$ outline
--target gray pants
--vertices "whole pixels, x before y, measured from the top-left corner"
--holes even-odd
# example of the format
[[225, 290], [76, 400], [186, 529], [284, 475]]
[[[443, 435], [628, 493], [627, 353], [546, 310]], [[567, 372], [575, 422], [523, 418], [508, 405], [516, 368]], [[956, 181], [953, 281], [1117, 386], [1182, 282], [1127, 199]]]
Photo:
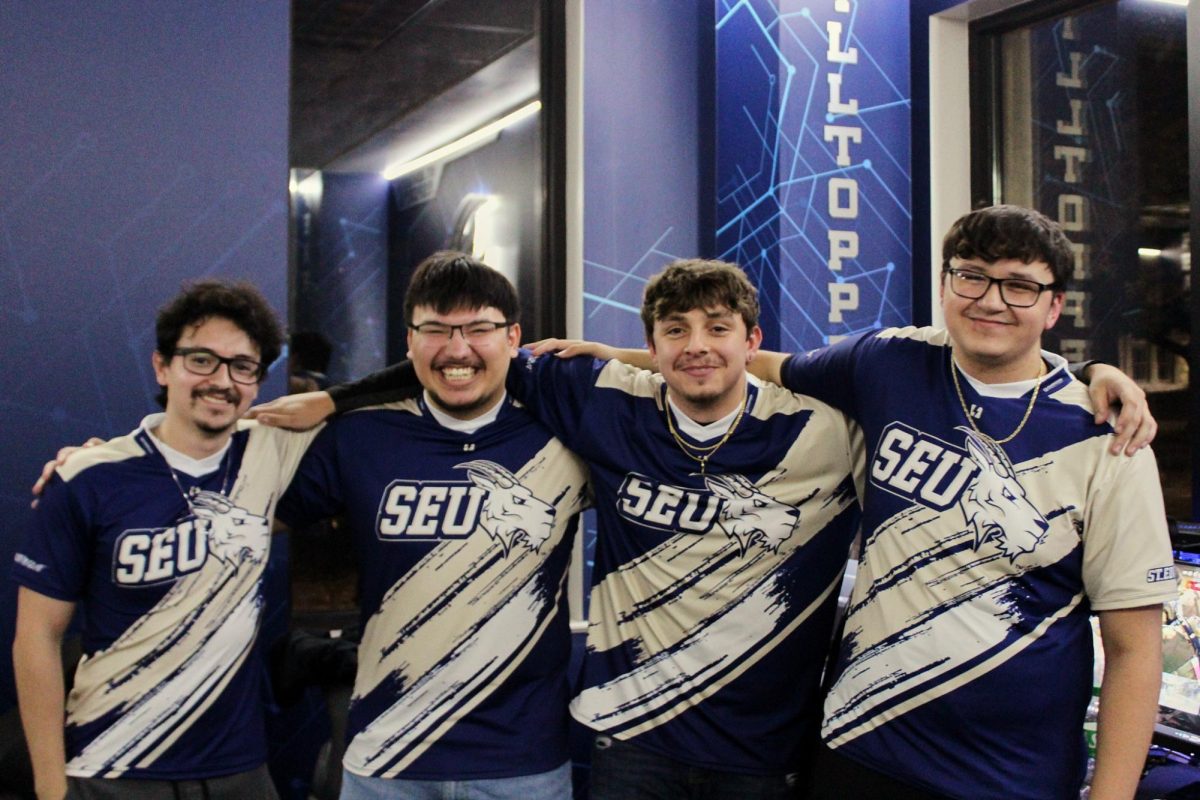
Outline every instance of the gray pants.
[[133, 779], [69, 778], [67, 800], [279, 800], [266, 766], [262, 765], [254, 770], [220, 777], [194, 780], [137, 780]]

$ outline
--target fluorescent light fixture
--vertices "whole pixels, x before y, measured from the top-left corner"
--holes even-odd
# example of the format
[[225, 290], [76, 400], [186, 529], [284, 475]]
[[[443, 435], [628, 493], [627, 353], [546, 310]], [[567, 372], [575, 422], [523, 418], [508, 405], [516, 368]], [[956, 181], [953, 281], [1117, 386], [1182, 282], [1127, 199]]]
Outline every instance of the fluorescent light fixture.
[[540, 100], [535, 100], [464, 136], [412, 160], [388, 166], [381, 175], [388, 181], [464, 152], [496, 135], [504, 129], [540, 111], [541, 105]]
[[1165, 4], [1171, 5], [1182, 6], [1186, 7], [1188, 4], [1188, 0], [1155, 0], [1158, 2]]
[[1162, 256], [1162, 249], [1139, 247], [1137, 252], [1140, 257], [1155, 258]]

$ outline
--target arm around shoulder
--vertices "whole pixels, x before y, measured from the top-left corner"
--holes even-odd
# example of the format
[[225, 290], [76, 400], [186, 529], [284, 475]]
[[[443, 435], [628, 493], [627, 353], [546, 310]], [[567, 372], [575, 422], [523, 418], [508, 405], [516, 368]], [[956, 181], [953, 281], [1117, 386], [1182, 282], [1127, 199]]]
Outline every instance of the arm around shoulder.
[[789, 354], [759, 349], [750, 362], [747, 368], [750, 373], [761, 380], [779, 385], [783, 384], [782, 377], [783, 365], [790, 356]]

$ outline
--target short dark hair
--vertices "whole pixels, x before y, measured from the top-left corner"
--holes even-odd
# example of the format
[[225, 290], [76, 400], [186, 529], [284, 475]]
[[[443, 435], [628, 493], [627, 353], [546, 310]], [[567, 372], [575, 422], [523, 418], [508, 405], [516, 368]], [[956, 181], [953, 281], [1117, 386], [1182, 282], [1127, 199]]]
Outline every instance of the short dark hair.
[[738, 265], [717, 260], [683, 259], [673, 262], [649, 280], [644, 291], [641, 314], [647, 340], [652, 340], [655, 322], [675, 313], [685, 313], [694, 309], [709, 309], [723, 306], [743, 318], [748, 334], [758, 324], [759, 306], [756, 289]]
[[412, 323], [414, 309], [419, 306], [428, 306], [438, 313], [445, 314], [458, 310], [493, 307], [500, 311], [506, 323], [519, 322], [520, 304], [515, 288], [503, 274], [466, 253], [446, 250], [433, 253], [418, 264], [410, 280], [405, 298], [404, 310], [406, 321]]
[[[275, 313], [257, 288], [248, 283], [219, 280], [204, 280], [184, 284], [181, 292], [159, 309], [156, 320], [156, 350], [165, 361], [173, 357], [180, 338], [188, 327], [196, 327], [215, 317], [226, 319], [242, 330], [258, 348], [262, 369], [259, 378], [265, 377], [268, 368], [279, 356], [283, 341], [283, 332]], [[162, 387], [157, 401], [165, 407], [166, 401], [166, 388]]]
[[951, 258], [977, 258], [989, 263], [1004, 259], [1016, 259], [1027, 264], [1041, 261], [1047, 264], [1053, 276], [1053, 284], [1056, 289], [1063, 289], [1074, 268], [1074, 256], [1070, 242], [1058, 224], [1036, 210], [1014, 205], [997, 205], [973, 211], [957, 219], [943, 239], [943, 274], [949, 269]]

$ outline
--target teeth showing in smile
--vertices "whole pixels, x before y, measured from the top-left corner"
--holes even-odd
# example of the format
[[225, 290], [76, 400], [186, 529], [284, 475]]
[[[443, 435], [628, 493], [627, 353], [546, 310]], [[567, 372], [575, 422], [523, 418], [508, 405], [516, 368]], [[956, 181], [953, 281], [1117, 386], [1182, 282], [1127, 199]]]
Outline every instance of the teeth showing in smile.
[[474, 368], [465, 366], [456, 366], [452, 367], [443, 367], [442, 372], [443, 376], [448, 380], [453, 381], [459, 381], [468, 380], [473, 377], [476, 371]]
[[208, 403], [220, 405], [231, 405], [232, 401], [226, 397], [214, 395], [201, 395], [200, 399]]

